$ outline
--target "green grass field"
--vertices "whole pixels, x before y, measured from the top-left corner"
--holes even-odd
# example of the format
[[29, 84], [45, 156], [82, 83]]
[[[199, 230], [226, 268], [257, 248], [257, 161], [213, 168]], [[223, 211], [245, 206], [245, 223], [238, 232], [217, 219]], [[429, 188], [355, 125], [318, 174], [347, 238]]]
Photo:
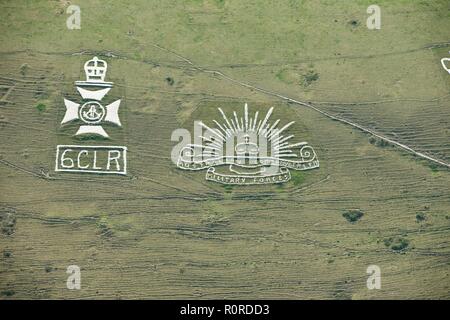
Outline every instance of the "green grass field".
[[[368, 1], [263, 1], [211, 0], [171, 1], [141, 0], [125, 5], [123, 1], [70, 1], [81, 8], [81, 30], [69, 30], [66, 25], [68, 1], [0, 0], [0, 221], [0, 299], [121, 299], [224, 299], [450, 299], [450, 172], [450, 75], [442, 67], [439, 59], [450, 56], [450, 7], [447, 0], [376, 1], [381, 9], [381, 30], [369, 30], [366, 25]], [[177, 127], [192, 130], [195, 119], [211, 124], [218, 117], [217, 106], [228, 112], [242, 111], [247, 102], [251, 111], [274, 109], [274, 116], [282, 122], [297, 121], [290, 131], [300, 141], [309, 141], [320, 159], [320, 169], [294, 173], [291, 181], [282, 185], [225, 187], [205, 180], [205, 173], [181, 171], [169, 160], [173, 146], [170, 135]], [[79, 99], [73, 82], [84, 78], [83, 64], [96, 55], [108, 62], [108, 79], [116, 84], [107, 99], [123, 99], [120, 111], [123, 128], [109, 128], [112, 139], [102, 143], [127, 145], [129, 169], [126, 177], [60, 173], [54, 172], [56, 144], [96, 144], [72, 137], [76, 126], [59, 126], [65, 110], [63, 98]], [[378, 265], [381, 269], [382, 289], [369, 291], [366, 285], [368, 265]], [[81, 290], [68, 290], [66, 269], [70, 264], [81, 267]], [[447, 165], [425, 159], [387, 141], [392, 140]], [[287, 101], [283, 96], [308, 105]]]

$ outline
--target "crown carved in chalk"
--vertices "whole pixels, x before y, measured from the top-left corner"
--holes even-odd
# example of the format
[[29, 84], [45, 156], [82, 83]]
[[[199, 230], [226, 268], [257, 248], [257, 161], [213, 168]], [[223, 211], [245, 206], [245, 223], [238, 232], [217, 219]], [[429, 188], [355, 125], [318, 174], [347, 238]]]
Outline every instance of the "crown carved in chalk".
[[106, 61], [102, 60], [95, 56], [92, 60], [87, 61], [84, 66], [84, 68], [86, 76], [86, 80], [92, 82], [104, 82], [107, 70], [107, 65]]

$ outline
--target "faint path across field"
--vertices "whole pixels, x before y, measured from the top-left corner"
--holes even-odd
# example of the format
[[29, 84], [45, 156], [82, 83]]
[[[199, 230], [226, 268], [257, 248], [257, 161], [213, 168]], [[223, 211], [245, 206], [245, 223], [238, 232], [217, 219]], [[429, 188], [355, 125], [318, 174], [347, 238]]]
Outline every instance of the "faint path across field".
[[[217, 70], [210, 70], [196, 65], [190, 60], [180, 55], [169, 49], [160, 46], [156, 44], [152, 44], [157, 48], [168, 52], [175, 55], [199, 71], [220, 76], [225, 79], [239, 85], [265, 94], [277, 97], [286, 101], [307, 107], [333, 120], [341, 122], [363, 131], [399, 147], [413, 154], [446, 167], [450, 169], [450, 164], [444, 161], [415, 150], [409, 146], [401, 143], [385, 136], [361, 125], [340, 117], [334, 116], [327, 112], [322, 110], [310, 103], [297, 100], [269, 90], [267, 90], [233, 78]], [[440, 44], [434, 44], [420, 49], [429, 49], [437, 47], [448, 46], [450, 43], [444, 43]]]

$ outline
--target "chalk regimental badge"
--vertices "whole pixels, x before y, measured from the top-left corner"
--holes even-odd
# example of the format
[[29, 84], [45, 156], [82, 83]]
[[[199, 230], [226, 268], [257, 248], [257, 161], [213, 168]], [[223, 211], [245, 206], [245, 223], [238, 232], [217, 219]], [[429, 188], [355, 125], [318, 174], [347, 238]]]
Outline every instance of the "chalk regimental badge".
[[118, 112], [121, 100], [117, 100], [106, 106], [101, 105], [101, 101], [113, 86], [113, 82], [104, 82], [107, 70], [107, 63], [95, 57], [93, 59], [86, 62], [84, 66], [86, 77], [86, 81], [75, 81], [76, 87], [82, 98], [87, 101], [81, 104], [65, 99], [64, 100], [66, 112], [61, 124], [64, 124], [79, 119], [83, 123], [75, 134], [76, 135], [88, 134], [99, 135], [107, 138], [109, 136], [101, 125], [107, 122], [121, 126]]
[[307, 170], [319, 167], [319, 161], [313, 148], [306, 142], [290, 142], [294, 135], [287, 135], [287, 130], [296, 122], [292, 121], [281, 127], [279, 119], [271, 124], [270, 118], [275, 108], [270, 108], [266, 114], [260, 118], [258, 111], [250, 118], [247, 104], [245, 104], [243, 117], [234, 112], [232, 117], [228, 117], [222, 109], [218, 108], [222, 117], [221, 121], [213, 120], [214, 126], [208, 126], [202, 122], [198, 123], [202, 127], [201, 144], [189, 144], [181, 149], [177, 163], [178, 167], [185, 170], [206, 170], [206, 180], [224, 184], [239, 185], [247, 185], [281, 183], [288, 182], [291, 178], [290, 170]]
[[[122, 126], [119, 116], [119, 107], [122, 100], [119, 99], [107, 105], [103, 105], [101, 101], [106, 96], [113, 86], [113, 82], [106, 82], [107, 62], [96, 57], [84, 63], [84, 69], [86, 77], [86, 81], [75, 81], [76, 88], [82, 98], [80, 103], [64, 98], [65, 114], [60, 125], [75, 121], [80, 123], [78, 130], [73, 134], [76, 136], [89, 135], [95, 137], [109, 138], [109, 135], [103, 127], [106, 124], [110, 124], [120, 127]], [[70, 145], [58, 145], [57, 149], [56, 166], [55, 171], [101, 173], [126, 174], [126, 154], [127, 148], [122, 146]]]

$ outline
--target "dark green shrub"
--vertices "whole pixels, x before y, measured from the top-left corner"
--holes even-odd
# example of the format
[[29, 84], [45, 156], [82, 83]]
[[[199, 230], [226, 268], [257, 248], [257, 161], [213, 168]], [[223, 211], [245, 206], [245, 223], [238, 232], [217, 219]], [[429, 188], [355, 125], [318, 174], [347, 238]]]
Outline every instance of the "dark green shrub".
[[346, 218], [349, 222], [353, 223], [359, 220], [364, 214], [362, 211], [358, 210], [350, 210], [342, 214], [344, 218]]
[[425, 220], [426, 219], [426, 215], [423, 213], [419, 213], [417, 214], [416, 215], [416, 220], [417, 222], [421, 222]]
[[309, 70], [307, 74], [303, 75], [303, 86], [307, 87], [307, 86], [311, 85], [311, 84], [319, 79], [319, 74], [313, 70]]
[[36, 109], [40, 112], [44, 112], [46, 109], [46, 105], [44, 103], [40, 103], [36, 105]]
[[409, 245], [409, 240], [406, 239], [402, 237], [392, 237], [384, 240], [384, 242], [385, 246], [395, 251], [402, 251], [406, 250]]

